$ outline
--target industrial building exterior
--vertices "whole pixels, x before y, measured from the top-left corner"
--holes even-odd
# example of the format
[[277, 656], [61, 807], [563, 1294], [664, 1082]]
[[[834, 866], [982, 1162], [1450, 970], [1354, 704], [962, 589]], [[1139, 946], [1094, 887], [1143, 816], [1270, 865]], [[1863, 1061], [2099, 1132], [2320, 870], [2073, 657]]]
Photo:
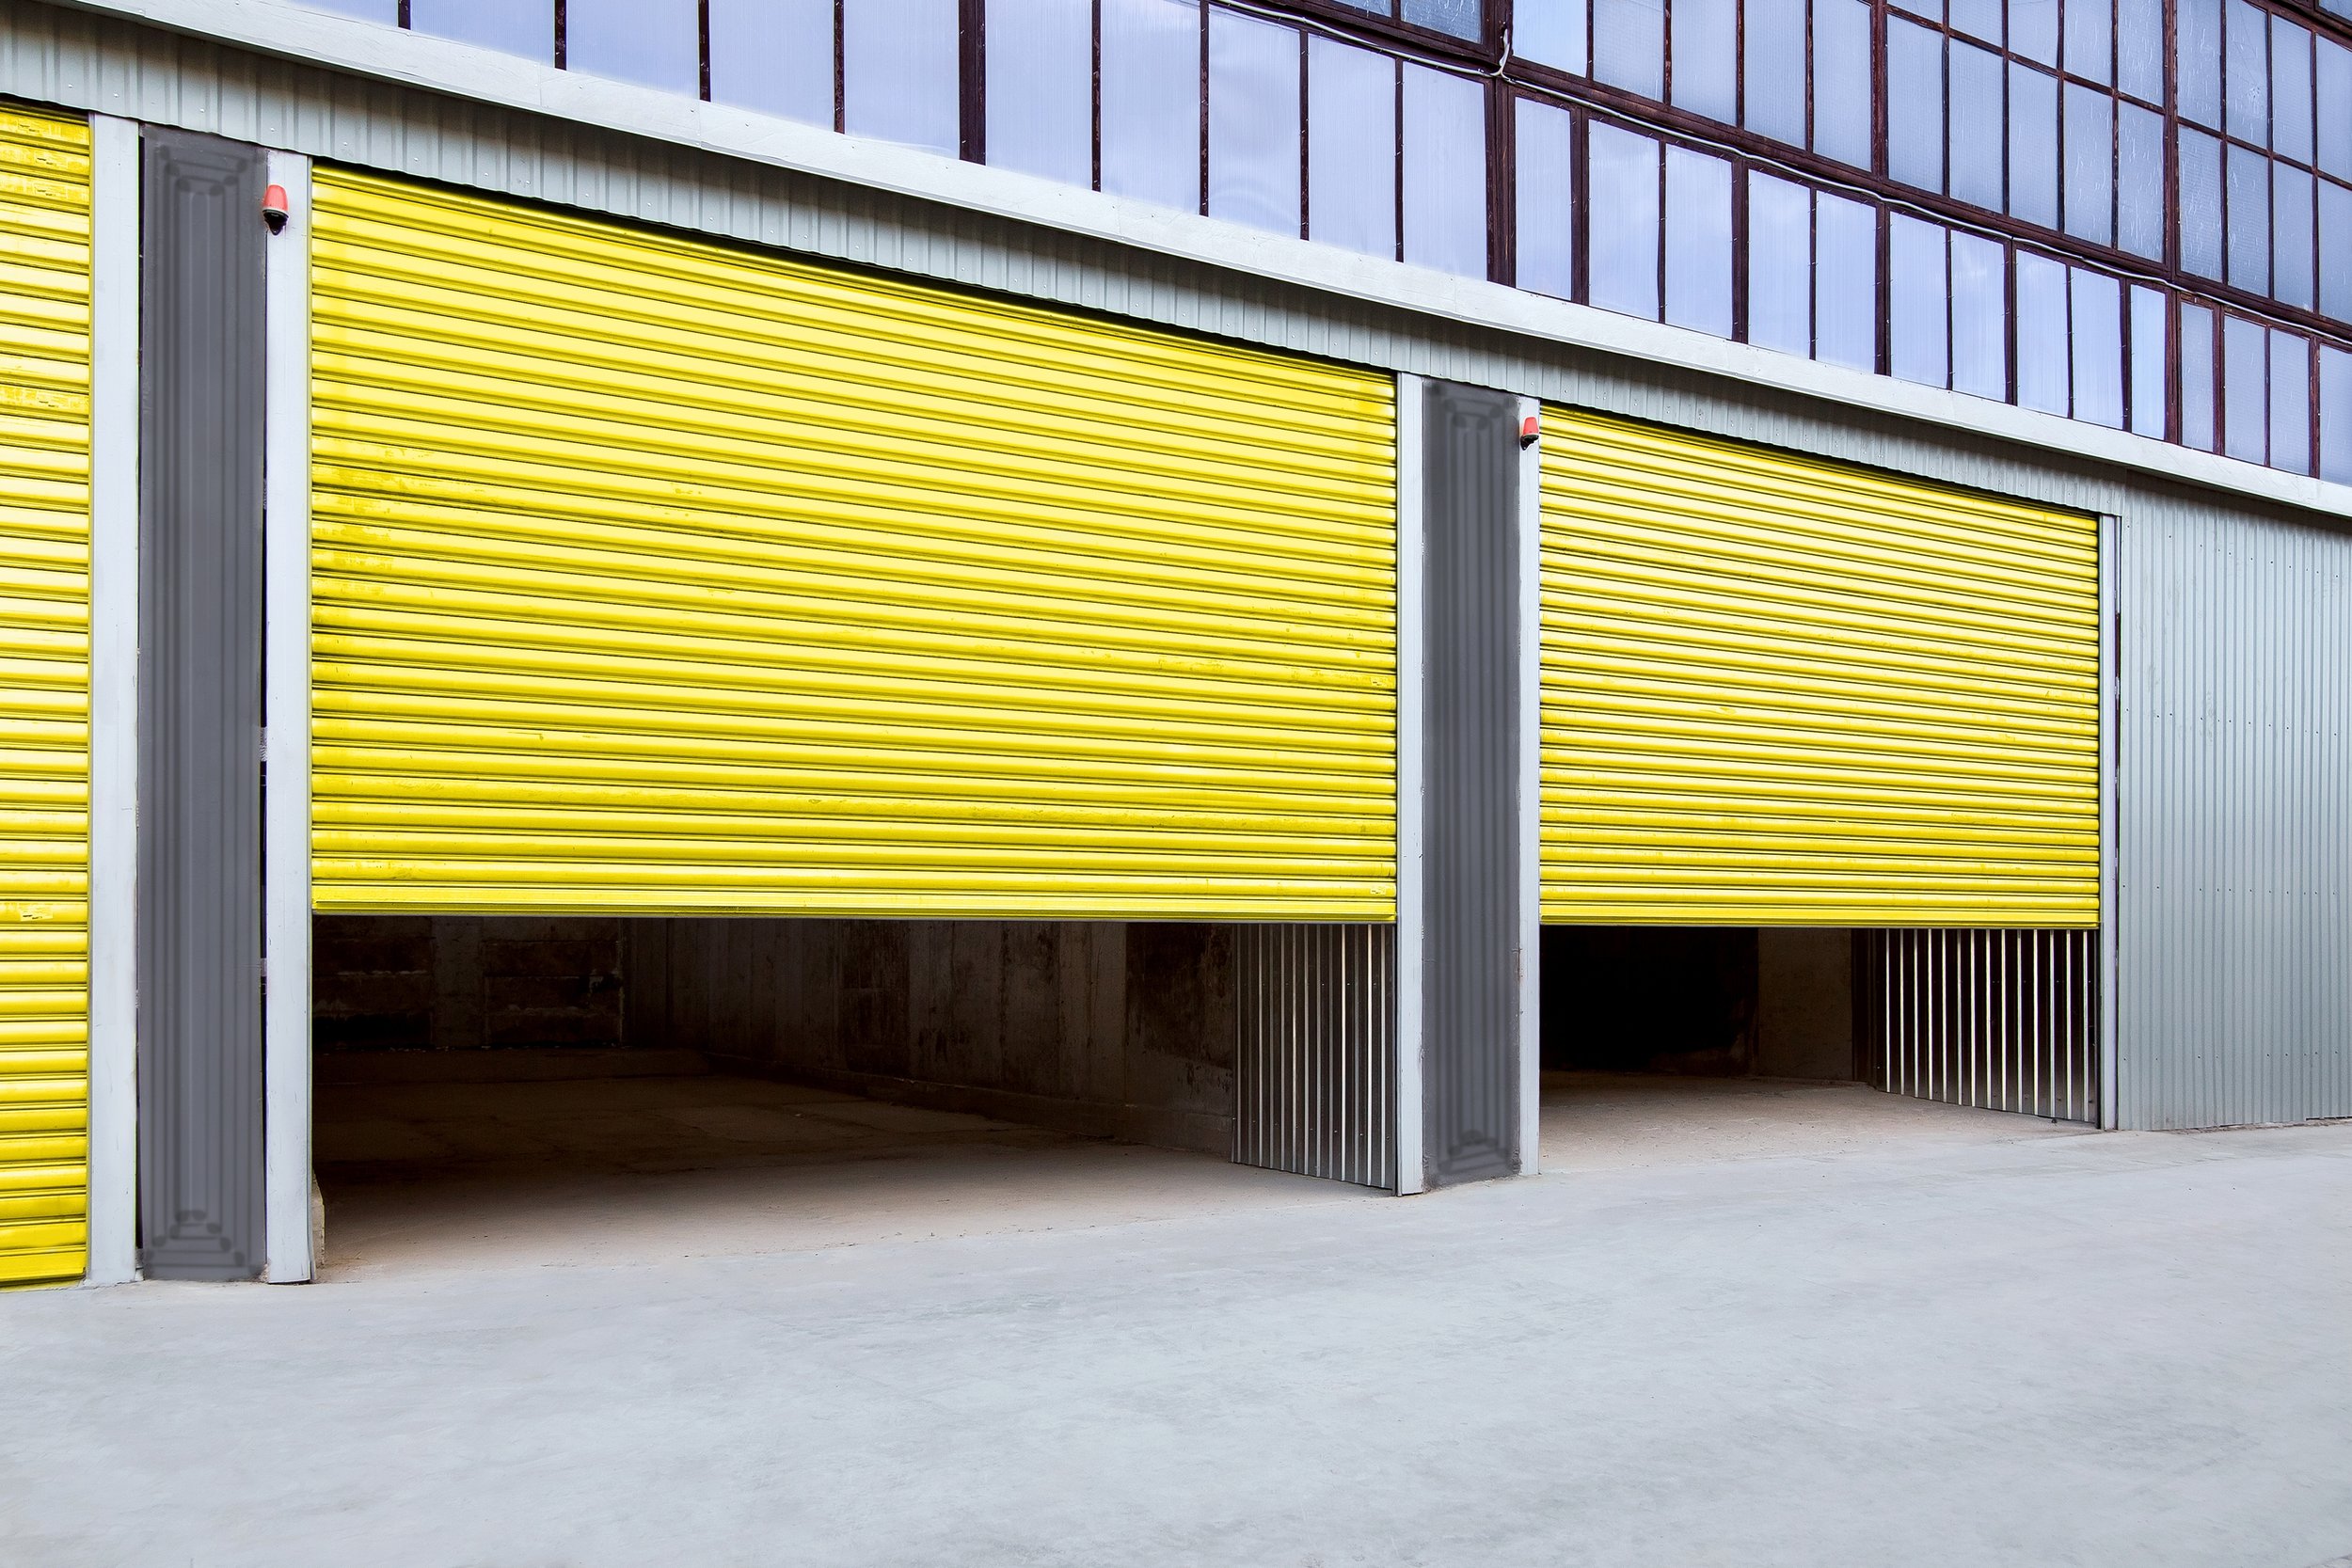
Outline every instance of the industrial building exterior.
[[659, 1041], [861, 1092], [956, 1103], [1401, 1192], [1531, 1171], [1545, 1036], [1632, 968], [1742, 990], [1736, 1066], [2116, 1128], [2175, 1130], [2352, 1115], [2352, 20], [2245, 0], [17, 0], [0, 25], [0, 1283], [311, 1277], [313, 1062], [329, 1047], [496, 1046], [493, 951], [564, 952], [610, 1021], [557, 1039], [541, 1006], [516, 1043]]

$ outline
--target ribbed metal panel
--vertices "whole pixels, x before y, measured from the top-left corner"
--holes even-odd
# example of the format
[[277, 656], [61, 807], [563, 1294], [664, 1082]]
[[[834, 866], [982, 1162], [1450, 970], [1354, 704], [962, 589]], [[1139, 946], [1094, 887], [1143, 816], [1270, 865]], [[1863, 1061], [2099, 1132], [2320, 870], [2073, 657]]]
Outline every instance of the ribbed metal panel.
[[1947, 1102], [2093, 1124], [2099, 1120], [2099, 932], [2095, 930], [1915, 929], [1859, 932], [1863, 959], [1857, 967], [1857, 1022], [1872, 1082], [1890, 1092]]
[[1553, 409], [1544, 437], [1543, 643], [1543, 914], [1549, 921], [1602, 924], [2089, 926], [2099, 920], [2097, 520], [1599, 416]]
[[1237, 1004], [1235, 1162], [1390, 1190], [1396, 1187], [1394, 1069], [1395, 927], [1390, 925], [1258, 924], [1234, 927]]
[[0, 1285], [80, 1276], [87, 1234], [87, 1010], [89, 709], [90, 137], [87, 122], [30, 113], [0, 106]]
[[2121, 551], [2122, 686], [2118, 1110], [2127, 1128], [2185, 1128], [2352, 1117], [2352, 535], [2173, 503], [2126, 519]]
[[314, 442], [315, 899], [321, 909], [1219, 918], [1385, 918], [1393, 914], [1395, 798], [1394, 390], [1388, 379], [326, 169], [316, 179]]

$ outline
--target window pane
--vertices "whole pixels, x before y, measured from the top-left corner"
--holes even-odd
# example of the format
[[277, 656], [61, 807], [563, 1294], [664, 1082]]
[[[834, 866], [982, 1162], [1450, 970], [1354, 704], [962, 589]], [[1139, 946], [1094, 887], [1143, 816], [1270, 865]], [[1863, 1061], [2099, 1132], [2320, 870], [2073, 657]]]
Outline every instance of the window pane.
[[1311, 238], [1359, 252], [1392, 259], [1396, 253], [1396, 68], [1391, 57], [1318, 35], [1309, 35], [1308, 222]]
[[1574, 234], [1572, 198], [1573, 121], [1569, 111], [1521, 98], [1516, 105], [1517, 286], [1565, 298], [1573, 298]]
[[2184, 444], [2208, 452], [2216, 447], [2214, 313], [2206, 308], [2183, 304], [2180, 309], [2180, 395], [2182, 439]]
[[1594, 0], [1594, 74], [1600, 80], [1653, 99], [1663, 98], [1664, 0]]
[[1737, 123], [1737, 0], [1675, 0], [1672, 9], [1672, 101], [1676, 106], [1727, 123]]
[[2280, 154], [2307, 164], [2312, 161], [2312, 37], [2308, 30], [2273, 15], [2271, 67], [2272, 133], [2274, 149]]
[[2006, 252], [1999, 243], [1975, 235], [1954, 233], [1950, 242], [1952, 312], [1952, 388], [2000, 402], [2008, 397]]
[[1596, 122], [1588, 129], [1588, 211], [1595, 215], [1589, 230], [1589, 303], [1600, 308], [1651, 319], [1658, 318], [1661, 150], [1657, 140]]
[[960, 144], [958, 0], [845, 0], [843, 13], [843, 75], [844, 124], [848, 133], [901, 142], [953, 155]]
[[1017, 84], [1019, 90], [986, 94], [986, 161], [1082, 187], [1092, 184], [1092, 122], [1093, 60], [1091, 0], [989, 0], [986, 38], [988, 80], [1000, 84]]
[[2226, 130], [2231, 135], [2260, 145], [2267, 145], [2269, 131], [2267, 57], [2267, 13], [2245, 0], [2229, 0], [2227, 18], [2227, 49], [2224, 87], [2226, 102]]
[[1944, 137], [1942, 37], [1914, 24], [1892, 18], [1887, 21], [1889, 172], [1893, 178], [1925, 189], [1942, 191]]
[[1665, 152], [1666, 211], [1665, 250], [1666, 318], [1670, 323], [1728, 338], [1732, 332], [1731, 166], [1727, 161], [1672, 146]]
[[1513, 0], [1511, 10], [1511, 48], [1516, 55], [1581, 75], [1587, 67], [1586, 0]]
[[2305, 309], [2313, 307], [2313, 177], [2283, 164], [2273, 164], [2273, 293], [2280, 302]]
[[699, 97], [701, 40], [697, 0], [570, 0], [564, 22], [567, 69]]
[[1877, 213], [1871, 206], [1821, 193], [1817, 198], [1815, 290], [1816, 359], [1865, 371], [1876, 370], [1877, 272]]
[[2020, 218], [2052, 228], [2058, 227], [2057, 79], [2030, 68], [2012, 63], [2010, 69], [2010, 212]]
[[2317, 131], [2316, 154], [2319, 166], [2325, 171], [2352, 179], [2352, 51], [2324, 38], [2318, 41], [2315, 91]]
[[2223, 325], [2223, 399], [2224, 451], [2227, 456], [2259, 464], [2266, 461], [2267, 450], [2265, 428], [2267, 416], [2267, 333], [2256, 323], [2226, 317]]
[[2008, 0], [2008, 46], [2012, 54], [2020, 55], [2047, 65], [2056, 65], [2058, 59], [2058, 0]]
[[2119, 106], [2117, 159], [2120, 178], [2117, 242], [2121, 247], [2150, 259], [2162, 259], [2164, 244], [2164, 170], [2162, 117], [2156, 112], [2123, 102]]
[[1103, 190], [1167, 208], [1197, 213], [1200, 205], [1200, 11], [1194, 0], [1101, 0], [1101, 168]]
[[2311, 465], [2310, 409], [2311, 341], [2292, 333], [2273, 329], [2269, 335], [2269, 466], [2294, 473], [2309, 473]]
[[2153, 104], [2161, 104], [2164, 93], [2164, 19], [2162, 0], [2117, 0], [2118, 34], [2118, 82], [2122, 90]]
[[1950, 195], [1993, 211], [2003, 210], [2003, 62], [1994, 52], [1955, 40], [1948, 51]]
[[1478, 0], [1401, 0], [1401, 19], [1408, 24], [1464, 39], [1476, 40], [1480, 35], [1480, 19]]
[[[1949, 9], [1951, 26], [1958, 31], [1999, 47], [2003, 37], [2004, 0], [1952, 0]], [[1917, 9], [1916, 6], [1906, 8]]]
[[2352, 321], [2352, 191], [2331, 182], [2319, 182], [2318, 231], [2320, 261], [2320, 310], [2340, 320]]
[[2122, 292], [2117, 279], [2076, 268], [2071, 272], [2073, 418], [2118, 429], [2123, 426]]
[[2017, 383], [2017, 402], [2021, 406], [2062, 415], [2068, 412], [2067, 269], [2058, 261], [2020, 251], [2015, 260]]
[[2220, 143], [2215, 138], [2184, 127], [2178, 135], [2180, 260], [2185, 270], [2208, 278], [2219, 278], [2222, 273]]
[[834, 6], [831, 0], [709, 0], [711, 100], [829, 128], [834, 123]]
[[1822, 155], [1864, 169], [1873, 163], [1872, 16], [1867, 0], [1815, 0], [1813, 18], [1813, 148]]
[[1279, 232], [1296, 234], [1299, 228], [1299, 34], [1293, 29], [1219, 8], [1210, 12], [1209, 180], [1208, 207], [1211, 215]]
[[2113, 44], [2109, 0], [2065, 0], [2063, 15], [2064, 28], [2064, 68], [2076, 76], [2103, 84], [2111, 82]]
[[414, 31], [518, 55], [551, 64], [554, 56], [554, 0], [411, 0], [410, 25]]
[[2256, 292], [2267, 292], [2269, 285], [2269, 165], [2262, 154], [2232, 145], [2227, 150], [2228, 251], [2228, 282]]
[[1805, 0], [1745, 0], [1744, 66], [1746, 126], [1758, 133], [1800, 147], [1805, 144]]
[[1403, 256], [1408, 262], [1467, 277], [1487, 277], [1487, 185], [1486, 135], [1486, 88], [1480, 81], [1406, 62], [1403, 67], [1403, 96], [1405, 116]]
[[2352, 354], [2323, 345], [2319, 351], [2320, 407], [2320, 478], [2338, 483], [2352, 483]]
[[1897, 214], [1890, 216], [1889, 255], [1890, 323], [1890, 371], [1897, 377], [1932, 387], [1944, 387], [1947, 380], [1947, 307], [1946, 231], [1941, 226]]
[[2208, 127], [2220, 127], [2221, 79], [2220, 69], [2221, 48], [2220, 0], [2178, 0], [2176, 16], [2178, 60], [2177, 95], [2180, 114]]
[[2114, 163], [2112, 119], [2114, 101], [2105, 92], [2071, 84], [2064, 88], [2065, 177], [2064, 202], [2066, 230], [2074, 236], [2103, 245], [2112, 243], [2112, 184]]
[[1810, 193], [1797, 184], [1752, 171], [1748, 177], [1748, 340], [1751, 343], [1800, 356], [1810, 355], [1811, 230]]
[[2158, 290], [2134, 286], [2130, 297], [2131, 394], [2130, 427], [2135, 433], [2161, 439], [2166, 434], [2167, 315], [2165, 296]]

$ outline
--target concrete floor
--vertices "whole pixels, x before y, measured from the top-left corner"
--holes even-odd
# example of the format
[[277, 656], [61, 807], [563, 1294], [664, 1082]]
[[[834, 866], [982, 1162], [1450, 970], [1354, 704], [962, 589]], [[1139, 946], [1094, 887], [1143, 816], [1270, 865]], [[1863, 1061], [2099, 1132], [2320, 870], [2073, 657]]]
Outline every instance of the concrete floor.
[[[1085, 1163], [1110, 1150], [989, 1126], [935, 1127], [898, 1153], [728, 1166], [771, 1176], [992, 1161], [1037, 1210], [1016, 1234], [874, 1220], [866, 1188], [828, 1200], [844, 1231], [700, 1251], [616, 1245], [596, 1258], [385, 1243], [310, 1288], [150, 1286], [0, 1297], [0, 1560], [12, 1564], [1159, 1564], [2094, 1565], [2308, 1568], [2352, 1547], [2352, 1126], [2176, 1136], [2093, 1135], [1829, 1087], [1549, 1082], [1546, 1177], [1393, 1201], [1147, 1150], [1123, 1168]], [[1145, 1186], [1222, 1205], [1123, 1206], [1079, 1191], [1102, 1168], [1152, 1172]], [[767, 1119], [718, 1117], [674, 1084], [688, 1131], [724, 1139]], [[854, 1104], [723, 1102], [862, 1127]], [[696, 1166], [609, 1180], [723, 1181]]]

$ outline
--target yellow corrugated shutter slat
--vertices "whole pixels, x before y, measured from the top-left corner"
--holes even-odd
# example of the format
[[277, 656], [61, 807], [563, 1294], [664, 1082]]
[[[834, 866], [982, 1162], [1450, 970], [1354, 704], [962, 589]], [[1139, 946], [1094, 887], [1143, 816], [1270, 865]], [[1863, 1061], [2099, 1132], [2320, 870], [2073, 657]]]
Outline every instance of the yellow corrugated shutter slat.
[[85, 1272], [87, 1235], [90, 143], [87, 122], [0, 106], [0, 1286], [77, 1278]]
[[1597, 924], [2092, 927], [2099, 917], [2096, 520], [1584, 412], [1548, 410], [1543, 458], [1542, 900], [1546, 921]]
[[1395, 838], [1394, 390], [1385, 377], [322, 167], [314, 198], [314, 891], [321, 910], [1385, 920], [1393, 916]]

